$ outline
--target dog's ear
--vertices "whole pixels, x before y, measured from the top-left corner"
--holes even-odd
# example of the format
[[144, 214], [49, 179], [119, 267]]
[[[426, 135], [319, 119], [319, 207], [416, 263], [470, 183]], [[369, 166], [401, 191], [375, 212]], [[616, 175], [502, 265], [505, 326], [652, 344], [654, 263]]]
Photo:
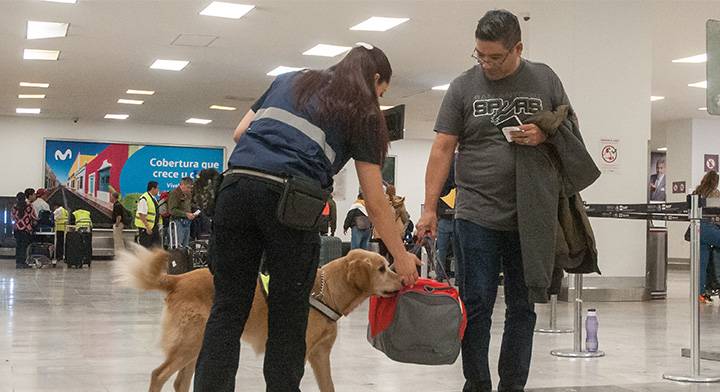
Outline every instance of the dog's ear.
[[372, 291], [372, 281], [371, 277], [372, 271], [372, 261], [366, 257], [357, 257], [359, 258], [354, 258], [347, 263], [346, 278], [348, 283], [361, 291], [365, 292]]

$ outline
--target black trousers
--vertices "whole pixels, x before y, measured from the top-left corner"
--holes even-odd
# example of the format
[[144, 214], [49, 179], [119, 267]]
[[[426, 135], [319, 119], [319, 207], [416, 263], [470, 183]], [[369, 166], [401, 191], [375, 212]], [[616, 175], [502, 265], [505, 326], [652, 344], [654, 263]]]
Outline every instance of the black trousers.
[[160, 247], [161, 243], [159, 232], [156, 225], [149, 234], [146, 229], [138, 229], [138, 243], [142, 246], [148, 248], [155, 247], [153, 246]]
[[283, 226], [275, 216], [280, 194], [279, 185], [250, 177], [230, 177], [236, 182], [221, 190], [217, 200], [211, 244], [215, 291], [214, 301], [205, 332], [202, 348], [197, 362], [194, 386], [194, 392], [233, 392], [238, 367], [241, 335], [251, 309], [263, 250], [270, 277], [268, 305], [269, 309], [268, 329], [269, 333], [263, 367], [267, 390], [273, 392], [297, 392], [303, 375], [306, 349], [305, 339], [309, 307], [309, 296], [317, 270], [320, 243], [318, 231], [300, 231]]
[[55, 260], [60, 261], [64, 259], [65, 232], [63, 231], [56, 231], [55, 252]]
[[13, 233], [16, 240], [16, 266], [22, 266], [26, 265], [27, 254], [27, 250], [32, 240], [32, 234], [28, 232], [24, 231], [17, 230]]

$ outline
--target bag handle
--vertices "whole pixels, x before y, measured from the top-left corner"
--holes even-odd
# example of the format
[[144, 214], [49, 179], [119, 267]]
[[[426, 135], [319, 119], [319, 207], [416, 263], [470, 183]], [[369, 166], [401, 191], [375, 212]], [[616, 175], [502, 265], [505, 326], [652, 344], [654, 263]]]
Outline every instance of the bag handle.
[[[447, 272], [444, 270], [444, 266], [435, 262], [437, 258], [436, 241], [428, 235], [425, 235], [417, 242], [410, 252], [415, 253], [422, 249], [424, 247], [428, 255], [428, 263], [432, 263], [433, 266], [438, 266], [445, 277], [444, 281], [449, 286], [446, 288], [452, 288]], [[436, 290], [440, 290], [445, 288], [433, 288]]]

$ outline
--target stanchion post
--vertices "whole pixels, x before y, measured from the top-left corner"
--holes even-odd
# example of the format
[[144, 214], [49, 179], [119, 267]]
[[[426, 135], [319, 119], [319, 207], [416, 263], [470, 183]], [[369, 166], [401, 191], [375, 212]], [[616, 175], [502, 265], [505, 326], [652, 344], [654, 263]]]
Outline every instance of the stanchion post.
[[691, 345], [690, 356], [691, 362], [690, 371], [690, 375], [680, 374], [664, 374], [663, 378], [668, 380], [680, 382], [709, 383], [713, 383], [720, 382], [720, 377], [714, 376], [702, 376], [700, 373], [700, 333], [699, 310], [699, 294], [700, 290], [699, 283], [700, 274], [705, 272], [700, 270], [700, 228], [702, 216], [702, 207], [699, 195], [691, 195], [688, 197], [690, 206], [689, 214], [690, 224], [690, 261], [691, 265], [690, 292], [691, 313], [692, 317], [691, 324]]
[[535, 332], [539, 333], [552, 334], [573, 333], [573, 329], [559, 329], [557, 326], [557, 301], [558, 297], [557, 294], [552, 294], [550, 297], [550, 313], [549, 328], [536, 328]]
[[594, 352], [583, 351], [582, 348], [582, 310], [582, 295], [583, 279], [582, 274], [574, 274], [575, 296], [575, 310], [574, 325], [573, 346], [573, 350], [552, 350], [551, 355], [564, 358], [596, 358], [605, 356], [604, 352], [599, 350]]

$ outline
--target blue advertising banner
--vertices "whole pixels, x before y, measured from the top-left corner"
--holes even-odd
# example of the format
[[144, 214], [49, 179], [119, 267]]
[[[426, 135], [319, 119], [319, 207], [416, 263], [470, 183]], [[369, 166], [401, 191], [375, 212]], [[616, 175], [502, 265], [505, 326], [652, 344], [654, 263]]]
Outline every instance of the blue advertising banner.
[[81, 208], [94, 209], [109, 213], [112, 209], [110, 198], [111, 192], [118, 192], [127, 209], [134, 211], [134, 205], [141, 194], [145, 192], [149, 181], [157, 181], [161, 192], [170, 191], [176, 188], [184, 177], [196, 178], [202, 170], [211, 169], [220, 172], [224, 171], [224, 147], [193, 147], [91, 142], [87, 141], [45, 140], [45, 187], [53, 195], [62, 190], [63, 201], [70, 197]]

